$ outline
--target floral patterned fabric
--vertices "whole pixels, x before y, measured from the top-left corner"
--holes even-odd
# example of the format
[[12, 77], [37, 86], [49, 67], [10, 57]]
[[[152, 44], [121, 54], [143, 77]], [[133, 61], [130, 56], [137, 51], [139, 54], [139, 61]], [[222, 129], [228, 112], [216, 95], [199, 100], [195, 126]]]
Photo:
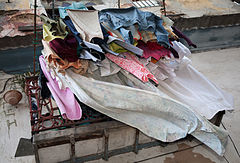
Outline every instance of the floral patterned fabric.
[[109, 59], [125, 70], [129, 72], [135, 76], [139, 79], [144, 82], [148, 82], [149, 80], [150, 79], [156, 83], [157, 84], [159, 83], [152, 73], [146, 68], [144, 66], [138, 59], [135, 55], [130, 54], [126, 52], [127, 53], [121, 53], [127, 58], [118, 57], [108, 53], [104, 55]]

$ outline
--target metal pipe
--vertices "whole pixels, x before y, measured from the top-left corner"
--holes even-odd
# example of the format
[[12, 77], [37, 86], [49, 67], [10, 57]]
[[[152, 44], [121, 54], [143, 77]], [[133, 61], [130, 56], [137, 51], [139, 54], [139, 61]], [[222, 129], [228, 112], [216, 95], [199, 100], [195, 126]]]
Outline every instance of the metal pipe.
[[118, 8], [121, 8], [121, 2], [122, 1], [118, 0]]
[[167, 16], [166, 13], [166, 7], [165, 0], [163, 0], [163, 7], [164, 15]]
[[36, 63], [35, 57], [36, 59], [36, 40], [37, 42], [36, 37], [37, 37], [36, 30], [36, 13], [37, 15], [36, 11], [37, 5], [37, 0], [34, 0], [34, 44], [33, 42], [34, 46], [34, 51], [33, 66], [34, 72], [33, 72], [35, 76], [36, 71], [35, 66], [36, 68], [35, 61]]
[[52, 18], [55, 19], [55, 0], [52, 0]]

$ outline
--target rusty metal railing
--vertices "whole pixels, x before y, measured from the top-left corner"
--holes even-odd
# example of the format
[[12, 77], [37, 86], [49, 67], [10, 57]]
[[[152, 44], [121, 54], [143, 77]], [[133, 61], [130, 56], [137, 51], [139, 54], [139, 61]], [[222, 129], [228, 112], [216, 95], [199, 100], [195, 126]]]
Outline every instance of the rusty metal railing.
[[40, 88], [38, 84], [38, 77], [30, 77], [26, 79], [25, 88], [26, 93], [28, 97], [31, 121], [32, 134], [38, 133], [42, 131], [54, 129], [62, 129], [79, 125], [86, 125], [92, 123], [100, 122], [104, 121], [111, 120], [110, 118], [100, 113], [85, 105], [84, 107], [87, 107], [87, 109], [82, 110], [82, 116], [80, 120], [74, 120], [64, 119], [61, 115], [58, 109], [58, 107], [53, 105], [53, 99], [50, 98], [46, 99], [42, 99], [41, 95], [40, 94]]

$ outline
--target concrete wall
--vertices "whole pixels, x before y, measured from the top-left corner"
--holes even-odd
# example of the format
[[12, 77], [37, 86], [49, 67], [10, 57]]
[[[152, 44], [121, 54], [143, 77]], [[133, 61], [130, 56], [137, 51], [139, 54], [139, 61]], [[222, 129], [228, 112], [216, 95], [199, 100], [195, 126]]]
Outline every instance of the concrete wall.
[[[75, 145], [75, 157], [77, 158], [87, 156], [91, 156], [87, 159], [92, 159], [96, 158], [95, 154], [103, 155], [106, 147], [106, 140], [104, 134], [97, 138], [90, 138], [95, 135], [96, 135], [96, 131], [106, 130], [108, 137], [108, 153], [111, 155], [115, 155], [113, 151], [116, 151], [116, 149], [131, 148], [133, 152], [133, 148], [129, 147], [135, 144], [136, 133], [136, 129], [133, 128], [116, 121], [110, 121], [106, 122], [102, 122], [94, 124], [83, 126], [79, 126], [75, 128], [68, 129], [56, 131], [47, 131], [39, 133], [34, 136], [35, 143], [41, 148], [38, 149], [40, 162], [48, 163], [69, 160], [71, 155], [71, 143], [60, 144], [65, 141], [67, 137], [74, 135], [76, 140]], [[155, 139], [151, 139], [140, 132], [139, 134], [138, 143], [141, 144], [157, 141]], [[78, 135], [82, 136], [87, 133], [89, 133], [89, 139], [86, 139], [78, 141]], [[121, 150], [126, 152], [130, 149]], [[50, 146], [52, 144], [55, 146]]]
[[[23, 94], [23, 97], [19, 104], [15, 106], [13, 106], [9, 104], [4, 101], [3, 96], [5, 92], [12, 89], [16, 89], [21, 90], [19, 86], [9, 82], [6, 86], [6, 88], [4, 92], [0, 94], [0, 163], [32, 163], [36, 162], [34, 156], [19, 157], [15, 158], [15, 154], [20, 138], [25, 138], [30, 139], [31, 137], [31, 132], [30, 119], [28, 103], [25, 94]], [[2, 90], [6, 81], [9, 78], [13, 76], [9, 75], [8, 75], [2, 72], [0, 72], [0, 89]]]

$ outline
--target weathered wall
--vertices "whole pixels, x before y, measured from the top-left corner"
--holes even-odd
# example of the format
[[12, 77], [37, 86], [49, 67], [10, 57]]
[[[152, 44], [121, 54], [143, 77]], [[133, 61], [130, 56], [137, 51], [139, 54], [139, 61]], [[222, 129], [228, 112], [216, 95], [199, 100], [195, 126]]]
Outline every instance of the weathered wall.
[[[35, 159], [34, 156], [20, 157], [14, 158], [15, 154], [19, 141], [20, 138], [25, 138], [30, 139], [31, 137], [30, 119], [29, 110], [28, 104], [26, 96], [22, 93], [23, 94], [23, 98], [17, 106], [12, 106], [8, 104], [3, 100], [3, 96], [5, 92], [11, 89], [17, 89], [21, 90], [18, 86], [9, 82], [7, 85], [6, 90], [2, 93], [0, 95], [0, 150], [0, 163], [35, 163]], [[5, 83], [8, 78], [13, 77], [2, 72], [0, 72], [0, 89], [2, 90]]]
[[[0, 10], [20, 10], [29, 9], [30, 7], [29, 0], [0, 0]], [[10, 3], [7, 2], [10, 1]]]

